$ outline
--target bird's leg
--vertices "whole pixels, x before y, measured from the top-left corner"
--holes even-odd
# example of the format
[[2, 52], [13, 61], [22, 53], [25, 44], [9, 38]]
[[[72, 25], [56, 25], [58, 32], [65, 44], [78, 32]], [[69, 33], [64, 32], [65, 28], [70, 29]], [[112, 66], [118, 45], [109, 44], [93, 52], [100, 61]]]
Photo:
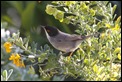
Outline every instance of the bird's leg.
[[73, 53], [74, 52], [70, 52], [70, 55], [68, 57], [68, 61], [69, 61]]
[[73, 53], [74, 52], [70, 52], [69, 58], [70, 57], [71, 57]]

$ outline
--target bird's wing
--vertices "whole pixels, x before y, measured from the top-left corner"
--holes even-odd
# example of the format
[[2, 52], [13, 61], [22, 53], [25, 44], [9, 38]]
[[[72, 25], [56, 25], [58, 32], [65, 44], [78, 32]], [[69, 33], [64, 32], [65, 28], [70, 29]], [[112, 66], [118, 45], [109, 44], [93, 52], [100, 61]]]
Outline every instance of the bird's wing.
[[64, 41], [71, 41], [84, 40], [95, 35], [97, 35], [97, 33], [90, 35], [84, 36], [82, 35], [70, 34], [62, 32], [61, 31], [59, 36], [58, 36], [61, 41], [63, 40]]
[[87, 35], [88, 36], [80, 35], [73, 34], [65, 37], [68, 37], [66, 39], [73, 41], [82, 40], [84, 40], [90, 37], [96, 36], [95, 37], [100, 35], [100, 33], [93, 33], [95, 34]]
[[72, 34], [71, 36], [70, 34], [68, 38], [68, 35], [66, 39], [67, 39], [71, 41], [81, 40], [81, 38], [82, 40], [81, 35]]
[[58, 36], [61, 38], [58, 38], [64, 41], [65, 40], [66, 41], [70, 41], [81, 40], [81, 38], [82, 40], [81, 35], [72, 34], [68, 34], [63, 32], [60, 33], [62, 34]]

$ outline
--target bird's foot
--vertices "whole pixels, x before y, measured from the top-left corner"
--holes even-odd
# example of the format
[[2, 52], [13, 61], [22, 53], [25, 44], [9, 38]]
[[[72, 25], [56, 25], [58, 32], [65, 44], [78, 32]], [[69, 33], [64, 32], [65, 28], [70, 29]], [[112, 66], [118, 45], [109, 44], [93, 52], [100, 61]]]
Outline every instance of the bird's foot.
[[69, 62], [71, 58], [72, 57], [68, 56], [67, 61]]

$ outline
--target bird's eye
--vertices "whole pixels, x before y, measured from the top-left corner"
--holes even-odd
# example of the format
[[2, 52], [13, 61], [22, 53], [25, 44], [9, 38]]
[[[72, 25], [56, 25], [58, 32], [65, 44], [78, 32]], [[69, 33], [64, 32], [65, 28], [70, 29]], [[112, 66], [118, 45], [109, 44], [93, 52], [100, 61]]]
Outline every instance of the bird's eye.
[[47, 32], [50, 32], [50, 30], [47, 30]]

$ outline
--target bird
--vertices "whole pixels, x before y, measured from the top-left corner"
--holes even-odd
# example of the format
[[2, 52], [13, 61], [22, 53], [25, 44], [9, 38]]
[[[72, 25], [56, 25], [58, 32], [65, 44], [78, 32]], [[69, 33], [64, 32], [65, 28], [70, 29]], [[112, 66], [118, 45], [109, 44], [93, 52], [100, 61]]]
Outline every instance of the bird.
[[46, 34], [46, 36], [51, 45], [56, 49], [66, 53], [67, 53], [71, 52], [70, 53], [69, 57], [71, 57], [74, 51], [79, 48], [80, 45], [82, 41], [83, 41], [88, 38], [93, 36], [97, 34], [96, 33], [91, 35], [86, 36], [74, 34], [69, 34], [61, 31], [57, 28], [53, 26], [42, 26], [41, 24], [41, 26], [44, 30]]

